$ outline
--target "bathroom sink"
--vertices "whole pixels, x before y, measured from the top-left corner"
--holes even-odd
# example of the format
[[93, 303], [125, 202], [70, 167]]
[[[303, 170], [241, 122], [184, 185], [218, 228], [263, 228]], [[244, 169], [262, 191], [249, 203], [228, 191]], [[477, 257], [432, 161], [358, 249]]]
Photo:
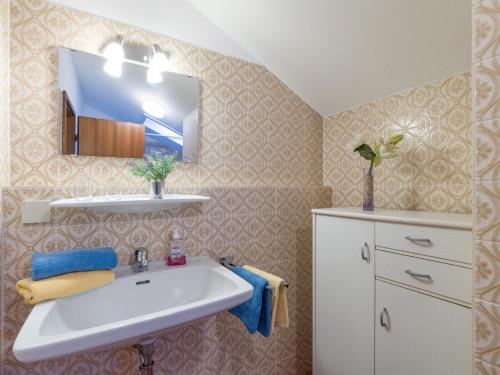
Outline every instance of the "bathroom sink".
[[128, 266], [116, 269], [116, 279], [114, 283], [76, 296], [40, 303], [34, 307], [20, 331], [14, 344], [13, 352], [17, 359], [24, 362], [36, 361], [94, 349], [100, 347], [141, 338], [153, 333], [182, 325], [234, 307], [249, 299], [253, 292], [252, 286], [229, 270], [207, 257], [189, 258], [186, 266], [168, 267], [162, 262], [149, 263], [149, 271], [134, 274]]

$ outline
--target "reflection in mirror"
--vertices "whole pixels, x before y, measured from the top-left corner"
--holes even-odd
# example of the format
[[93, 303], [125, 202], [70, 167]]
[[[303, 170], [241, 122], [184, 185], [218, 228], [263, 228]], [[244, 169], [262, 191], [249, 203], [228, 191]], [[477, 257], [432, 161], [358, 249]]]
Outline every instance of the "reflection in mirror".
[[163, 80], [148, 84], [147, 65], [126, 60], [122, 63], [120, 76], [114, 76], [105, 71], [104, 67], [107, 61], [105, 57], [60, 47], [59, 52], [59, 87], [61, 94], [61, 112], [62, 136], [61, 149], [63, 154], [136, 158], [155, 152], [171, 154], [176, 152], [178, 161], [192, 162], [196, 161], [198, 149], [198, 110], [199, 94], [198, 79], [180, 74], [168, 72], [161, 73]]

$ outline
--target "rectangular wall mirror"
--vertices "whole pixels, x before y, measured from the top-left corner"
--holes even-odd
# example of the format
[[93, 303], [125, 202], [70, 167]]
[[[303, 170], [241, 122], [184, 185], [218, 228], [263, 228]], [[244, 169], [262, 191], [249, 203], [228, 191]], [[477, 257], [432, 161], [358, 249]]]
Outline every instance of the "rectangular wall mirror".
[[163, 82], [149, 83], [147, 77], [148, 67], [144, 64], [125, 60], [121, 66], [121, 73], [118, 77], [105, 71], [104, 67], [107, 60], [102, 56], [60, 47], [59, 52], [59, 88], [61, 95], [60, 113], [62, 129], [61, 154], [113, 157], [138, 158], [154, 152], [171, 154], [176, 152], [178, 161], [191, 162], [196, 161], [198, 152], [198, 121], [199, 83], [197, 78], [170, 72], [162, 72]]

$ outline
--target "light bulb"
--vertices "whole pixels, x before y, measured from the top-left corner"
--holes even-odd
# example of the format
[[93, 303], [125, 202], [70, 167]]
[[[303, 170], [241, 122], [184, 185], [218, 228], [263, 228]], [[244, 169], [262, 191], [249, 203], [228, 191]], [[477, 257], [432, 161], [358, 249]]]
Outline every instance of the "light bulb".
[[103, 54], [108, 60], [113, 61], [122, 61], [124, 57], [124, 52], [122, 46], [115, 42], [111, 42], [113, 43], [108, 44], [105, 49]]
[[156, 69], [152, 66], [151, 65], [148, 69], [147, 74], [147, 82], [150, 84], [155, 84], [159, 83], [163, 81], [163, 77], [161, 73]]
[[150, 65], [159, 72], [163, 72], [168, 71], [169, 67], [169, 64], [167, 56], [164, 52], [161, 52], [159, 45], [155, 44], [153, 46], [153, 55], [151, 59], [151, 63]]
[[103, 54], [109, 61], [118, 62], [122, 62], [124, 58], [123, 41], [123, 37], [119, 35], [119, 36], [116, 37], [116, 41], [110, 42], [105, 48]]
[[146, 114], [159, 119], [163, 118], [165, 114], [165, 110], [163, 106], [159, 103], [155, 101], [150, 99], [145, 99], [142, 105], [142, 108]]
[[103, 52], [104, 56], [107, 60], [103, 67], [104, 71], [111, 76], [118, 78], [122, 76], [122, 63], [124, 59], [123, 41], [123, 37], [120, 35], [118, 35], [115, 41], [109, 43], [105, 48]]
[[103, 69], [106, 73], [113, 77], [119, 78], [122, 74], [122, 63], [120, 62], [116, 62], [109, 60], [104, 64]]

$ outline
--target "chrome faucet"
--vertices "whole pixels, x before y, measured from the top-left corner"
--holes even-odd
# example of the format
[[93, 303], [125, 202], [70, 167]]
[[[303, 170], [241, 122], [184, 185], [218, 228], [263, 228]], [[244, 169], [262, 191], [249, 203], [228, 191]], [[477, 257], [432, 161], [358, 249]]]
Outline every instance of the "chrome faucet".
[[134, 250], [134, 263], [132, 263], [131, 267], [133, 271], [133, 272], [137, 273], [145, 271], [149, 270], [148, 269], [148, 249], [144, 247], [141, 247]]

